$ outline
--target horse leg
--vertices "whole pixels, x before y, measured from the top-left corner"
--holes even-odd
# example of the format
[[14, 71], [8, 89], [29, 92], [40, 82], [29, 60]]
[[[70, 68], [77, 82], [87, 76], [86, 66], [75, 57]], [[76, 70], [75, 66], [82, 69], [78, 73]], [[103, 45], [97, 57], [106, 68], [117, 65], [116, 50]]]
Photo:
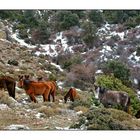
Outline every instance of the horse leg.
[[43, 100], [45, 103], [45, 97], [43, 93]]
[[49, 94], [48, 96], [45, 94], [43, 94], [43, 100], [44, 102], [49, 101], [48, 98]]
[[64, 96], [64, 100], [66, 104], [67, 101], [67, 96]]
[[16, 83], [11, 83], [8, 87], [7, 85], [7, 89], [9, 93], [9, 95], [15, 99], [15, 89]]
[[48, 96], [48, 100], [50, 103], [51, 94], [50, 92]]
[[55, 92], [54, 90], [51, 94], [53, 99], [53, 102], [55, 102]]
[[129, 114], [131, 114], [130, 109], [130, 98], [129, 96], [126, 106], [124, 107], [124, 111], [128, 113]]
[[32, 94], [29, 95], [31, 100], [32, 101], [34, 102], [37, 103], [37, 101], [34, 95]]
[[7, 85], [7, 90], [9, 94], [9, 96], [13, 97], [15, 100], [15, 87], [12, 86], [16, 86], [12, 84], [8, 84], [10, 85]]
[[50, 95], [50, 90], [48, 89], [47, 88], [43, 95], [44, 102], [47, 101], [48, 101], [49, 93]]
[[70, 99], [73, 103], [74, 102], [74, 98], [72, 94], [70, 95]]

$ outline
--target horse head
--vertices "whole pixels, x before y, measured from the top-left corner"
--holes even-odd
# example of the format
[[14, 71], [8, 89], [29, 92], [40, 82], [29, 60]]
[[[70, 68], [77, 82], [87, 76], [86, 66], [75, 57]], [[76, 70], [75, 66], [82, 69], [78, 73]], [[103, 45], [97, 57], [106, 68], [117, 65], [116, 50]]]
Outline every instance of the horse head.
[[107, 89], [101, 86], [99, 86], [96, 84], [94, 84], [94, 88], [95, 92], [94, 92], [96, 100], [97, 99], [101, 99], [103, 96], [107, 91]]

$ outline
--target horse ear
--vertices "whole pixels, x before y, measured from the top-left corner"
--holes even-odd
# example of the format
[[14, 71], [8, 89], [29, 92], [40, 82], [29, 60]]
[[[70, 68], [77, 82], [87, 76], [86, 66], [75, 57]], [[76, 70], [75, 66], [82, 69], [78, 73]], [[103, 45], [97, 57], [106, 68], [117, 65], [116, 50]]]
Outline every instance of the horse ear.
[[24, 76], [27, 80], [29, 77], [29, 75], [24, 75]]
[[22, 75], [18, 75], [19, 79], [22, 79], [24, 77]]
[[94, 85], [95, 91], [98, 87], [98, 86], [95, 82]]
[[27, 79], [29, 79], [29, 75], [27, 75]]

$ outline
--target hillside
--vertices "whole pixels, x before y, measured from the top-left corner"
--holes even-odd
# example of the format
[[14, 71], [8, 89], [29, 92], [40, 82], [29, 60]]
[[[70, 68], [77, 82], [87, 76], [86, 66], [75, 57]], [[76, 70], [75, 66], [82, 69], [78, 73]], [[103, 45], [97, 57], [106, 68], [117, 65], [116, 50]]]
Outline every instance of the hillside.
[[[55, 80], [58, 86], [56, 97], [56, 103], [50, 102], [43, 103], [42, 97], [37, 97], [38, 103], [32, 103], [24, 90], [19, 88], [16, 85], [16, 101], [7, 95], [7, 91], [0, 90], [0, 109], [1, 115], [0, 128], [1, 130], [6, 129], [28, 129], [32, 130], [36, 129], [43, 130], [78, 130], [85, 130], [90, 129], [94, 130], [107, 129], [116, 130], [120, 129], [127, 130], [140, 129], [140, 121], [134, 117], [139, 110], [140, 104], [139, 98], [140, 88], [140, 80], [139, 76], [140, 72], [140, 21], [140, 12], [132, 10], [125, 11], [125, 10], [112, 11], [106, 10], [73, 10], [69, 11], [49, 10], [20, 10], [16, 11], [0, 11], [0, 75], [7, 75], [13, 77], [18, 81], [18, 75], [30, 75], [31, 79], [36, 81], [38, 77], [42, 77], [46, 80]], [[127, 92], [131, 99], [131, 115], [117, 109], [107, 109], [95, 99], [93, 84], [96, 83], [113, 90], [121, 90]], [[70, 87], [75, 87], [80, 95], [81, 99], [74, 102], [75, 103], [69, 102], [65, 104], [63, 100], [64, 96]]]

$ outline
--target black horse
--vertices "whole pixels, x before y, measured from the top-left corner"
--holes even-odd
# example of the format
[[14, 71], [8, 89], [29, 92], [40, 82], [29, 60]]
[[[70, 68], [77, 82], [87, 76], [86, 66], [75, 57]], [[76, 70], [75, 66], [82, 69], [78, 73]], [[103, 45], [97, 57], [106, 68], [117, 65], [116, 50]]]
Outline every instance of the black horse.
[[13, 97], [15, 100], [15, 91], [16, 81], [14, 80], [15, 79], [9, 76], [1, 76], [0, 79], [0, 89], [3, 89], [4, 87], [4, 90], [7, 90], [9, 94], [9, 96]]
[[99, 99], [102, 104], [106, 107], [119, 106], [121, 106], [124, 111], [128, 113], [129, 113], [130, 102], [130, 98], [126, 92], [118, 91], [116, 91], [108, 90], [104, 88], [99, 86], [95, 86], [95, 92], [96, 90], [95, 95], [95, 97]]

